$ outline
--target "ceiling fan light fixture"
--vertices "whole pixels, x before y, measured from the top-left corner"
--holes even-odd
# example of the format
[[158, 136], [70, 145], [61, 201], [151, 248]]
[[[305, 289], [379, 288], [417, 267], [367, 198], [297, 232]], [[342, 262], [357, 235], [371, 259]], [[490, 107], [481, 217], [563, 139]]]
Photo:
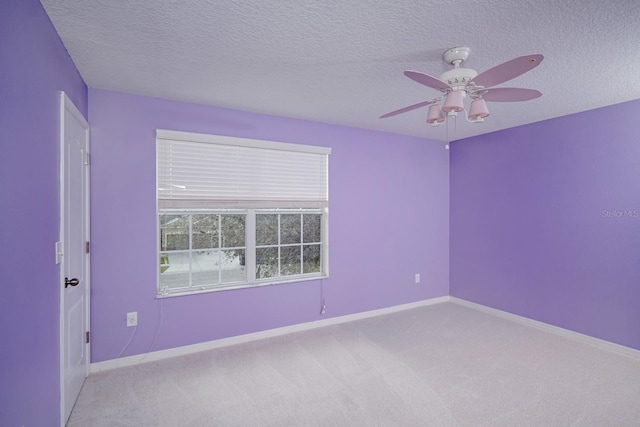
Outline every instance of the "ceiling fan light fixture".
[[469, 120], [475, 122], [482, 122], [484, 118], [488, 117], [490, 115], [484, 99], [480, 98], [471, 101], [470, 111], [468, 117]]
[[[443, 60], [454, 67], [441, 74], [439, 78], [415, 70], [405, 70], [404, 75], [420, 84], [440, 91], [439, 97], [421, 102], [384, 114], [379, 118], [385, 118], [408, 112], [429, 105], [429, 110], [426, 121], [435, 127], [451, 118], [455, 119], [459, 112], [466, 111], [466, 119], [471, 122], [480, 123], [490, 115], [486, 102], [507, 102], [526, 101], [538, 98], [542, 95], [540, 91], [531, 89], [500, 87], [495, 86], [515, 78], [531, 70], [539, 65], [545, 57], [541, 54], [537, 54], [521, 56], [493, 67], [479, 74], [475, 70], [460, 66], [468, 57], [471, 49], [467, 47], [455, 47], [444, 51]], [[472, 104], [465, 109], [464, 99], [468, 95]]]
[[434, 125], [432, 126], [437, 126], [441, 123], [445, 121], [445, 118], [442, 112], [440, 105], [436, 103], [429, 106], [427, 119], [427, 123]]
[[449, 113], [453, 112], [456, 113], [464, 110], [463, 99], [465, 95], [465, 92], [461, 90], [454, 90], [449, 92], [446, 96], [444, 104], [442, 108], [443, 112]]

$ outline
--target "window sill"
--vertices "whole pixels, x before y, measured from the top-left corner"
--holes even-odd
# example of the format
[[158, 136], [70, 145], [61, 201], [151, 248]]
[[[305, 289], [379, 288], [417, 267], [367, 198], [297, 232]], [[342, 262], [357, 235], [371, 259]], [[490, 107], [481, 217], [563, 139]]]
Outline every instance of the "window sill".
[[156, 294], [156, 299], [160, 299], [183, 296], [196, 295], [206, 293], [227, 291], [276, 285], [329, 279], [329, 275], [313, 275], [311, 276], [300, 276], [286, 280], [270, 281], [267, 279], [258, 282], [250, 283], [231, 284], [227, 286], [212, 288], [214, 287], [185, 290], [179, 290], [164, 292], [158, 291]]

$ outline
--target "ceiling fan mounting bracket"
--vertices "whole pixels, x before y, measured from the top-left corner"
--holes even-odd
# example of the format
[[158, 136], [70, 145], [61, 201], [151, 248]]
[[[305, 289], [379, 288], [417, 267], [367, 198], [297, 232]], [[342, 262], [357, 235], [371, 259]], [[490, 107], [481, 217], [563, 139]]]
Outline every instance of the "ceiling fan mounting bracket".
[[470, 53], [470, 47], [455, 47], [449, 49], [443, 53], [443, 59], [448, 63], [457, 67], [460, 64], [467, 59]]

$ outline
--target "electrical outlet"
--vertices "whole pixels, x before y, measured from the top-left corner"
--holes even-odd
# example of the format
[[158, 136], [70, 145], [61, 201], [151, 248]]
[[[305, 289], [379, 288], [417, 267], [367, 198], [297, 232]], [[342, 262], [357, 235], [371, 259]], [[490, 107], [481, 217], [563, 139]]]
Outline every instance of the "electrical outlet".
[[131, 312], [127, 313], [127, 327], [136, 326], [137, 326], [137, 312]]
[[421, 274], [417, 273], [415, 275], [415, 281], [416, 285], [418, 283], [420, 283], [421, 277], [420, 279], [420, 275]]

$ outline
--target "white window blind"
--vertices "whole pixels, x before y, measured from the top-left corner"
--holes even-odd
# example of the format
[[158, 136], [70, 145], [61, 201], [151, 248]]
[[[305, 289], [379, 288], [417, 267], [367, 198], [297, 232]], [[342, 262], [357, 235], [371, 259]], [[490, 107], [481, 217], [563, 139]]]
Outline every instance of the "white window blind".
[[257, 207], [263, 208], [296, 207], [326, 207], [328, 202], [328, 157], [331, 148], [219, 136], [160, 130], [156, 131], [158, 208]]

